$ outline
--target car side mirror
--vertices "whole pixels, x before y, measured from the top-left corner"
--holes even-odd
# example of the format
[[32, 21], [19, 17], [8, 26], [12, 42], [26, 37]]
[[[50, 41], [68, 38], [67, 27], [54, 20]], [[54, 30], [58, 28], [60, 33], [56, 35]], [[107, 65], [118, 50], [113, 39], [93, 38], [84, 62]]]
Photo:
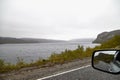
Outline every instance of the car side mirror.
[[95, 69], [105, 72], [113, 74], [119, 74], [120, 72], [120, 50], [96, 50], [98, 51], [94, 51], [92, 57], [92, 67]]

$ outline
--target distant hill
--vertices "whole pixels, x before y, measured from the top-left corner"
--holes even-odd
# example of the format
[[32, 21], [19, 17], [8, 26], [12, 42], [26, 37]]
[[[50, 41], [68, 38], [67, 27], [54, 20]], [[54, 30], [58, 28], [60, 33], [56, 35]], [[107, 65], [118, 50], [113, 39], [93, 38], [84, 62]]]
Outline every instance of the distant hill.
[[107, 41], [112, 38], [116, 35], [120, 35], [120, 30], [116, 30], [108, 32], [103, 32], [99, 34], [98, 34], [97, 38], [92, 42], [94, 43], [102, 43]]
[[73, 39], [68, 41], [73, 42], [84, 42], [82, 41], [87, 42], [91, 42], [95, 40], [92, 38], [84, 38], [82, 39]]
[[27, 38], [18, 38], [4, 37], [0, 37], [0, 44], [14, 43], [51, 43], [62, 42], [66, 42], [62, 40], [58, 40], [46, 39], [41, 39]]

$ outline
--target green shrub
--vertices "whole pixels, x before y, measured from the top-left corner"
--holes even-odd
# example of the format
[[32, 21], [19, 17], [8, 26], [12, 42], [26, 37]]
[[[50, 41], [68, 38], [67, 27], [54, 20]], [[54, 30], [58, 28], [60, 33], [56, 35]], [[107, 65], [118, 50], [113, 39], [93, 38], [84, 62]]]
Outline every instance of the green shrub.
[[4, 60], [0, 59], [0, 68], [1, 68], [5, 65]]

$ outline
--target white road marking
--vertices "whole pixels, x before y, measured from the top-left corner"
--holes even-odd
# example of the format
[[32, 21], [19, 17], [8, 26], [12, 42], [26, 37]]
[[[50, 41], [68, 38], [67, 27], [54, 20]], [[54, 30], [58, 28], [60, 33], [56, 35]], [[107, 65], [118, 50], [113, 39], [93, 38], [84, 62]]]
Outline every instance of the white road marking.
[[81, 69], [86, 68], [92, 65], [86, 65], [88, 66], [83, 66], [79, 68], [74, 69], [67, 71], [56, 74], [49, 76], [38, 79], [36, 80], [41, 80], [46, 79], [60, 75], [64, 74], [75, 71]]

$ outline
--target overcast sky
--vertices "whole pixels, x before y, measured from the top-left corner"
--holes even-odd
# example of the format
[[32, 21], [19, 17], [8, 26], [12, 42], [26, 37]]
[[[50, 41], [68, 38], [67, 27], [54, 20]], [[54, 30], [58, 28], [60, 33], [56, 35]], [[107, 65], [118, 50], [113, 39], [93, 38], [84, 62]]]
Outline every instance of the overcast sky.
[[120, 0], [0, 0], [0, 36], [9, 37], [24, 37], [39, 38], [56, 39], [67, 40], [77, 38], [96, 38], [97, 35], [102, 32], [106, 31], [110, 31], [118, 29], [120, 29]]

